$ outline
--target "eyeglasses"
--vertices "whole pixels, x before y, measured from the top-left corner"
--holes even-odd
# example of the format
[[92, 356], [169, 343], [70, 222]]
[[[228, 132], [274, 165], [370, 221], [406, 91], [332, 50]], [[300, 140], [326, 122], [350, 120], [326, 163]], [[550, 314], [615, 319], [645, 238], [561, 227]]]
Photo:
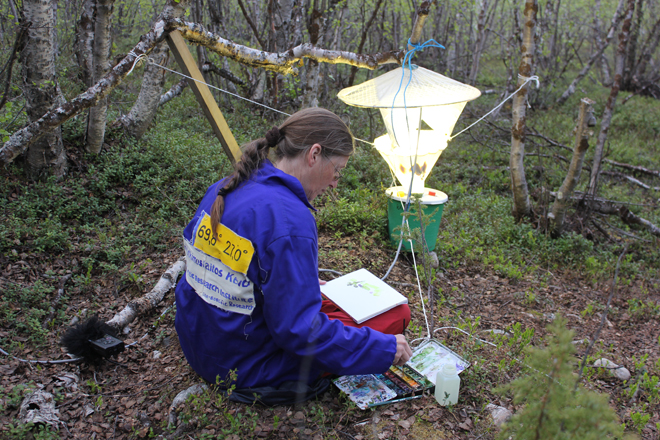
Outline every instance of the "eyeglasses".
[[330, 157], [332, 157], [325, 154], [325, 148], [323, 147], [322, 146], [323, 150], [322, 154], [325, 159], [331, 163], [334, 169], [334, 174], [333, 181], [339, 181], [343, 176], [343, 169], [338, 169], [334, 162], [333, 163]]
[[334, 173], [333, 180], [335, 181], [339, 181], [343, 176], [343, 169], [337, 169], [337, 166], [328, 158], [327, 160], [332, 164], [334, 169]]

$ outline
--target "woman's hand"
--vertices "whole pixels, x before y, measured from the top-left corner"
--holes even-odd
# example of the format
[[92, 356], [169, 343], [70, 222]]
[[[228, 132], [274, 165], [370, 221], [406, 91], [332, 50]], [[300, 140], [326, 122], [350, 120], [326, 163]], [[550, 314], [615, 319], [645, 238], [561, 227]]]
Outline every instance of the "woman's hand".
[[401, 334], [395, 335], [397, 343], [397, 350], [394, 358], [393, 365], [400, 366], [404, 364], [409, 360], [412, 355], [412, 351], [407, 342], [405, 336]]
[[319, 285], [325, 285], [326, 283], [326, 281], [319, 278]]

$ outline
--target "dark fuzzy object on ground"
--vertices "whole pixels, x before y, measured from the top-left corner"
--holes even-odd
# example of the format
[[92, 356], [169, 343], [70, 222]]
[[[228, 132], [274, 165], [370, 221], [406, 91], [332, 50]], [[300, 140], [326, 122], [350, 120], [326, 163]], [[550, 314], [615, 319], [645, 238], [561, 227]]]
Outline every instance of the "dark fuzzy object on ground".
[[68, 329], [61, 339], [61, 344], [66, 348], [69, 353], [82, 358], [86, 361], [93, 364], [99, 364], [104, 357], [96, 351], [90, 341], [99, 339], [107, 335], [117, 337], [117, 333], [115, 329], [98, 318], [98, 316], [94, 315], [82, 324], [76, 324]]

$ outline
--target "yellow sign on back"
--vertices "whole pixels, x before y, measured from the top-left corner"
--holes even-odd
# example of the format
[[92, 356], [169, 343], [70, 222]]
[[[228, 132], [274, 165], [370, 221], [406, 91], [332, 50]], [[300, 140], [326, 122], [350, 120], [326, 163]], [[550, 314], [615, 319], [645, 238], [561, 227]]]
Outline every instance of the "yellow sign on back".
[[230, 229], [219, 223], [217, 230], [218, 234], [217, 239], [213, 237], [210, 217], [207, 213], [203, 213], [203, 217], [198, 223], [193, 237], [194, 247], [211, 256], [218, 259], [231, 269], [242, 274], [246, 274], [250, 263], [254, 254], [254, 247], [250, 240], [240, 236]]

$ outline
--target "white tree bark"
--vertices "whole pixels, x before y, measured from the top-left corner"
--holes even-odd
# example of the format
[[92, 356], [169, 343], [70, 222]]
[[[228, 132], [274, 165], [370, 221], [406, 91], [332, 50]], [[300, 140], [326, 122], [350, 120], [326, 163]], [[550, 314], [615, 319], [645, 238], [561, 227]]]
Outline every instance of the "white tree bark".
[[[528, 188], [525, 175], [524, 165], [527, 98], [529, 83], [514, 95], [512, 109], [512, 141], [510, 159], [511, 185], [513, 196], [513, 214], [517, 221], [531, 215], [531, 211]], [[518, 87], [522, 86], [526, 79], [532, 76], [533, 70], [534, 36], [538, 6], [537, 0], [527, 0], [525, 4], [524, 17], [523, 40], [521, 58], [519, 69]]]
[[[94, 27], [93, 58], [93, 71], [92, 82], [95, 83], [101, 78], [105, 76], [109, 70], [109, 61], [111, 46], [111, 35], [110, 30], [113, 8], [115, 0], [97, 0]], [[96, 154], [100, 152], [103, 142], [105, 133], [107, 113], [107, 98], [100, 99], [96, 106], [90, 108], [88, 119], [88, 123], [86, 137], [86, 151]]]
[[150, 292], [139, 298], [128, 303], [123, 310], [115, 315], [107, 324], [121, 330], [135, 320], [135, 318], [154, 309], [160, 303], [167, 292], [175, 285], [178, 275], [186, 269], [186, 263], [183, 256], [178, 261], [168, 268], [166, 272], [161, 277], [156, 285]]
[[179, 82], [174, 84], [169, 91], [164, 94], [160, 96], [159, 102], [159, 106], [161, 106], [178, 96], [179, 96], [188, 85], [188, 81], [186, 78], [182, 78]]
[[277, 53], [263, 51], [240, 45], [209, 32], [201, 25], [184, 21], [179, 18], [168, 22], [167, 30], [179, 30], [184, 38], [194, 43], [203, 45], [222, 56], [227, 57], [247, 66], [258, 67], [284, 74], [298, 74], [297, 66], [304, 57], [331, 64], [347, 64], [372, 70], [380, 65], [390, 63], [399, 63], [404, 55], [403, 51], [392, 51], [374, 54], [357, 54], [352, 52], [328, 50], [315, 47], [310, 44], [303, 44], [286, 51]]
[[[128, 134], [136, 138], [142, 137], [147, 130], [156, 114], [161, 98], [161, 94], [165, 79], [165, 70], [153, 64], [146, 65], [144, 72], [139, 95], [133, 106], [128, 114], [121, 117], [119, 121], [123, 127], [127, 130]], [[187, 0], [177, 2], [173, 0], [170, 0], [159, 18], [164, 20], [181, 17], [185, 14], [189, 1]], [[164, 65], [168, 62], [169, 47], [165, 42], [161, 42], [151, 53], [151, 57], [155, 64]]]
[[[26, 110], [30, 123], [38, 120], [62, 99], [55, 75], [55, 54], [56, 34], [54, 13], [50, 0], [26, 0], [22, 3], [26, 22], [30, 23], [27, 42], [22, 54], [23, 72], [23, 88], [26, 99]], [[66, 156], [62, 142], [61, 129], [57, 127], [32, 145], [27, 151], [25, 165], [28, 176], [35, 179], [50, 175], [61, 177], [66, 173]]]
[[[149, 64], [145, 69], [139, 95], [133, 106], [128, 114], [121, 117], [119, 121], [129, 134], [134, 137], [139, 139], [144, 135], [156, 114], [161, 98], [162, 89], [165, 79], [165, 70], [153, 64]], [[165, 65], [169, 57], [169, 49], [167, 43], [164, 41], [157, 45], [152, 52], [150, 57], [156, 64]]]
[[94, 30], [94, 0], [84, 0], [82, 7], [82, 13], [80, 19], [77, 24], [77, 30], [75, 38], [75, 46], [77, 62], [81, 70], [81, 76], [86, 87], [90, 86], [94, 83], [92, 79], [93, 75], [93, 52]]
[[550, 229], [554, 237], [558, 237], [561, 233], [562, 228], [568, 201], [572, 195], [580, 176], [585, 154], [589, 146], [588, 141], [590, 134], [588, 127], [590, 121], [593, 117], [593, 106], [595, 102], [587, 98], [582, 98], [580, 105], [578, 123], [576, 129], [573, 157], [564, 181], [557, 193], [556, 198], [548, 218], [550, 222]]

